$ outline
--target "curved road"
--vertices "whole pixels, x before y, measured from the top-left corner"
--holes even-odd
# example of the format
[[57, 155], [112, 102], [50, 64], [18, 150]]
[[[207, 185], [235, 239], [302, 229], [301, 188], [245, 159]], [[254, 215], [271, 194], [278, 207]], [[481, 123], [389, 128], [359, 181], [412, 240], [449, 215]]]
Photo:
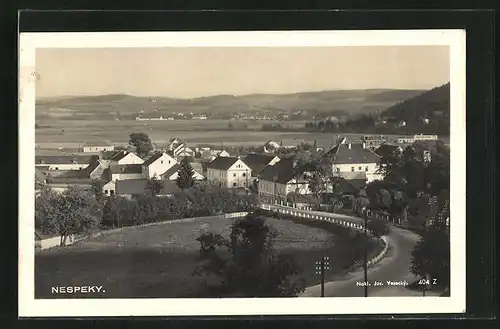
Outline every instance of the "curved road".
[[[388, 237], [389, 245], [388, 251], [385, 257], [378, 263], [368, 268], [368, 297], [378, 297], [415, 296], [422, 297], [422, 291], [411, 290], [403, 285], [391, 285], [386, 281], [391, 281], [396, 284], [406, 282], [408, 285], [418, 279], [408, 271], [411, 261], [410, 253], [416, 243], [420, 237], [412, 232], [391, 225], [391, 230]], [[364, 276], [363, 269], [361, 268], [351, 273], [343, 279], [325, 283], [325, 297], [364, 297], [364, 287], [358, 284], [364, 283]], [[311, 214], [331, 217], [361, 224], [363, 223], [363, 219], [350, 216], [322, 212], [308, 211], [300, 210]], [[307, 288], [300, 297], [317, 297], [321, 296], [321, 286], [318, 285]], [[438, 296], [439, 293], [426, 292], [426, 296]], [[290, 210], [292, 208], [272, 205], [271, 208], [281, 208]], [[376, 281], [381, 284], [376, 286]]]

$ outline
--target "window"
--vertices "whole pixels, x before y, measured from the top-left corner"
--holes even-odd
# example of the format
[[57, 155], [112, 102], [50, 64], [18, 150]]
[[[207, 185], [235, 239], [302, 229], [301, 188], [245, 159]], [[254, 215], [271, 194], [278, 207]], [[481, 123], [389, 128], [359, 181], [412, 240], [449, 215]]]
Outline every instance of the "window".
[[233, 177], [236, 177], [236, 173], [233, 173]]
[[108, 194], [108, 190], [106, 190], [103, 192], [107, 195]]
[[168, 163], [171, 164], [171, 161], [169, 159]]
[[163, 164], [163, 160], [161, 160], [161, 164]]
[[368, 170], [368, 166], [366, 166], [365, 169], [366, 173]]
[[110, 195], [114, 195], [114, 190], [110, 190]]
[[233, 182], [233, 187], [236, 187], [236, 182]]
[[339, 174], [340, 171], [340, 168], [338, 167], [337, 166], [336, 170]]
[[359, 165], [358, 170], [362, 170], [362, 167], [360, 166]]
[[55, 167], [55, 170], [59, 170], [59, 168], [57, 167]]
[[246, 175], [246, 173], [242, 173], [242, 177], [245, 177]]
[[356, 167], [351, 167], [351, 171], [354, 172], [355, 168]]

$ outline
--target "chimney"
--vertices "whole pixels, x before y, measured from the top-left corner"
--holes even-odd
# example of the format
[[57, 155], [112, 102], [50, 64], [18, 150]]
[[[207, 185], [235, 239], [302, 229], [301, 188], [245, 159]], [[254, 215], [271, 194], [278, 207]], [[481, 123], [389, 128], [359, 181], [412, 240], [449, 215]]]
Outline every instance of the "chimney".
[[351, 149], [351, 143], [346, 144], [348, 145], [348, 149]]

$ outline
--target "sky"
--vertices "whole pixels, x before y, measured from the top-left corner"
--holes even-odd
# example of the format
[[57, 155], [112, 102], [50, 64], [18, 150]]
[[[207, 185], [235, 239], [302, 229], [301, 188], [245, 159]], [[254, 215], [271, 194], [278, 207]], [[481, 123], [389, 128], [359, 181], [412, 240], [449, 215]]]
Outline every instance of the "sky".
[[449, 48], [445, 46], [394, 46], [340, 47], [325, 47], [193, 48], [54, 48], [36, 49], [36, 70], [39, 76], [36, 87], [36, 98], [85, 95], [125, 94], [137, 96], [187, 98], [224, 94], [240, 95], [258, 93], [271, 93], [276, 94], [341, 89], [429, 89], [449, 82]]

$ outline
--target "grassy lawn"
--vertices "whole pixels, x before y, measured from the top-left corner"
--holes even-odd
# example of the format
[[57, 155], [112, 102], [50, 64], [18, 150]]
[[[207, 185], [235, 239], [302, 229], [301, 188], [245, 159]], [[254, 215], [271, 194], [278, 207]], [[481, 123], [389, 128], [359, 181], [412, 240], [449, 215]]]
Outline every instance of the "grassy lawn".
[[[35, 298], [72, 297], [83, 297], [78, 295], [51, 295], [51, 286], [90, 285], [102, 285], [105, 292], [101, 294], [84, 295], [88, 298], [161, 298], [194, 296], [200, 289], [202, 280], [192, 274], [198, 262], [199, 244], [195, 239], [205, 230], [229, 235], [230, 219], [184, 223], [179, 223], [141, 228], [130, 228], [116, 233], [106, 234], [94, 239], [63, 248], [58, 248], [37, 253], [35, 259]], [[354, 260], [362, 258], [362, 248], [359, 238], [351, 238], [347, 230], [335, 227], [326, 223], [291, 220], [268, 219], [268, 223], [274, 226], [280, 234], [276, 241], [276, 247], [280, 252], [293, 254], [303, 269], [302, 275], [309, 286], [319, 282], [314, 267], [317, 260], [322, 256], [329, 256], [332, 270], [327, 274], [327, 278], [337, 275], [352, 266]], [[371, 245], [372, 253], [376, 253], [377, 247]]]

